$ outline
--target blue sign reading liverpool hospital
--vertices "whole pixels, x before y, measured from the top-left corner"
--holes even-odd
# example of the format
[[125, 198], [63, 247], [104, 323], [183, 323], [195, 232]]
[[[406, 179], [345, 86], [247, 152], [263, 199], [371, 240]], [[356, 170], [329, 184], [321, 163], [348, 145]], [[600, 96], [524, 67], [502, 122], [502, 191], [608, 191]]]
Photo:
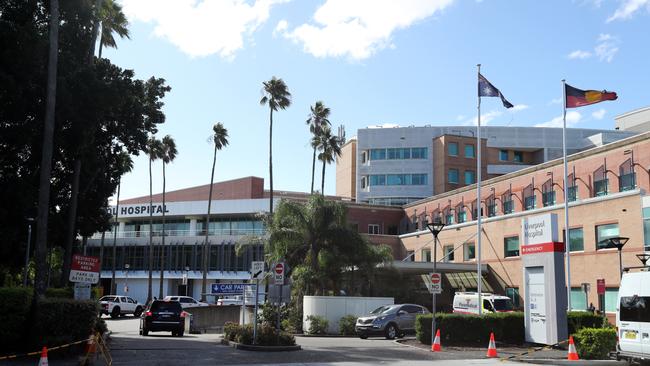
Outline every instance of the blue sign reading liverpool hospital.
[[239, 283], [211, 283], [211, 294], [243, 294], [245, 287], [250, 284]]

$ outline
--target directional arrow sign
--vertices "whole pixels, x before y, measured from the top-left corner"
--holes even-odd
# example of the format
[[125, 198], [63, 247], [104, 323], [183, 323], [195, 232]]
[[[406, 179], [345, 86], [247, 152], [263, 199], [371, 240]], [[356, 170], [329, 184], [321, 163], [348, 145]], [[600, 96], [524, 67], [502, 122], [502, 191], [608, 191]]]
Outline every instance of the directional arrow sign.
[[264, 276], [264, 261], [253, 261], [251, 265], [251, 275], [252, 279], [261, 278], [265, 277]]

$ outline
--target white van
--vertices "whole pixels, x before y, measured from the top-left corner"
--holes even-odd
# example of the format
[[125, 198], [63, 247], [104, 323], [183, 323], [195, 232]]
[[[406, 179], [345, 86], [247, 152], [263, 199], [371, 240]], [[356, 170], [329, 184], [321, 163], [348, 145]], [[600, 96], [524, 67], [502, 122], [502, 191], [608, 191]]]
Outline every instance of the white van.
[[[516, 310], [513, 303], [509, 297], [497, 295], [490, 293], [482, 293], [482, 305], [483, 313], [508, 312], [512, 312]], [[477, 315], [479, 314], [478, 305], [478, 292], [456, 292], [453, 301], [453, 312], [463, 314], [472, 314]]]
[[616, 317], [616, 323], [618, 334], [617, 359], [640, 360], [650, 360], [650, 272], [646, 271], [642, 272], [624, 273], [621, 281], [621, 285], [619, 289]]

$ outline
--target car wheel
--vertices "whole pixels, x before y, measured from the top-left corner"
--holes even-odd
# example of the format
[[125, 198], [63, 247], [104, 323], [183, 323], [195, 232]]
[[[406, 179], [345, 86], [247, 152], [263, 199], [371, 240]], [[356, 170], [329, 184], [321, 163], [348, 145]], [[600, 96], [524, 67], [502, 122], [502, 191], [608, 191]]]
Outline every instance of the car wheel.
[[144, 328], [141, 330], [141, 334], [144, 336], [148, 336], [149, 331], [147, 330], [149, 329]]
[[367, 339], [368, 337], [368, 335], [364, 334], [360, 335], [359, 334], [360, 339]]
[[182, 331], [177, 332], [177, 336], [179, 337], [183, 337], [184, 333], [184, 330], [180, 330]]
[[133, 314], [135, 318], [136, 317], [140, 317], [140, 314], [141, 316], [143, 310], [142, 309], [142, 308], [138, 306], [135, 310]]
[[173, 331], [171, 333], [172, 337], [176, 337], [177, 336], [177, 332]]
[[393, 324], [388, 324], [385, 331], [385, 335], [386, 339], [393, 339], [397, 336], [398, 332], [397, 327]]
[[120, 308], [116, 306], [117, 307], [114, 307], [110, 315], [112, 319], [118, 318], [120, 315]]

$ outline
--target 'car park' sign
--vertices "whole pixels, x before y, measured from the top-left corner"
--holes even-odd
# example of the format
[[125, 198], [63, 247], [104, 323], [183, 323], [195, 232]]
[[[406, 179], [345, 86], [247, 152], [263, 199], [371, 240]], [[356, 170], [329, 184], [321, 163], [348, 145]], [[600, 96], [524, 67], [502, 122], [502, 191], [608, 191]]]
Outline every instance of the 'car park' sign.
[[244, 293], [245, 287], [250, 284], [240, 283], [211, 283], [211, 294], [240, 294]]
[[99, 282], [100, 259], [98, 257], [86, 256], [75, 254], [72, 259], [70, 274], [69, 278], [70, 282], [95, 284]]

